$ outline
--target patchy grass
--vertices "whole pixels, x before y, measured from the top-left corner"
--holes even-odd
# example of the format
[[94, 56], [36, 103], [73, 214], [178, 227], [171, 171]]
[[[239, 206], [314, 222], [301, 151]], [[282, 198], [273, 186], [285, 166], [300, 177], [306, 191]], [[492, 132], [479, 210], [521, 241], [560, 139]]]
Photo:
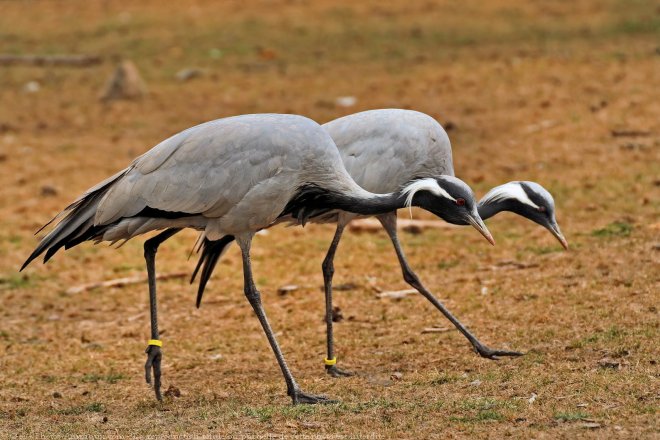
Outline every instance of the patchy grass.
[[114, 384], [121, 380], [127, 378], [123, 374], [119, 373], [110, 373], [106, 375], [99, 375], [94, 373], [90, 373], [84, 375], [81, 380], [82, 382], [87, 383], [96, 383], [102, 381], [106, 382], [110, 384]]
[[[0, 138], [0, 432], [11, 437], [69, 438], [76, 435], [162, 436], [177, 433], [242, 438], [250, 436], [380, 438], [651, 438], [660, 430], [650, 378], [657, 377], [657, 203], [650, 194], [656, 183], [660, 104], [653, 92], [660, 89], [657, 69], [658, 14], [651, 2], [640, 0], [524, 2], [518, 0], [413, 2], [273, 1], [266, 9], [262, 2], [126, 2], [3, 2], [0, 26], [3, 53], [100, 53], [105, 62], [89, 68], [0, 66], [0, 102]], [[470, 227], [400, 234], [409, 262], [429, 289], [488, 347], [522, 350], [524, 357], [495, 362], [478, 357], [458, 331], [422, 334], [423, 328], [452, 326], [419, 294], [398, 302], [375, 298], [373, 289], [407, 289], [386, 234], [346, 234], [337, 253], [335, 282], [355, 287], [336, 292], [333, 299], [346, 319], [335, 325], [335, 348], [341, 364], [358, 375], [336, 380], [323, 372], [324, 335], [321, 263], [334, 227], [275, 228], [254, 240], [254, 270], [268, 316], [297, 381], [304, 390], [342, 400], [334, 405], [293, 407], [262, 331], [243, 295], [240, 255], [234, 245], [219, 263], [201, 309], [194, 308], [195, 288], [182, 279], [159, 282], [159, 322], [162, 335], [164, 392], [171, 384], [182, 392], [157, 403], [143, 378], [144, 350], [149, 334], [148, 296], [144, 283], [68, 295], [67, 288], [145, 271], [141, 239], [117, 249], [86, 244], [58, 254], [45, 266], [35, 263], [22, 274], [16, 272], [37, 241], [32, 233], [89, 187], [126, 166], [131, 160], [173, 133], [206, 120], [252, 112], [296, 112], [322, 122], [360, 110], [388, 107], [414, 108], [443, 121], [452, 140], [455, 171], [481, 195], [494, 186], [515, 179], [536, 180], [554, 193], [558, 220], [572, 248], [565, 253], [546, 230], [509, 212], [487, 220], [498, 244], [492, 248]], [[136, 101], [101, 103], [98, 96], [118, 57], [133, 59], [148, 85], [151, 94]], [[197, 235], [184, 231], [159, 248], [158, 273], [191, 272], [196, 259], [186, 260]], [[178, 70], [201, 67], [205, 74], [185, 83], [174, 78]], [[634, 140], [612, 135], [613, 130], [649, 133]], [[594, 418], [603, 426], [588, 432], [576, 421]], [[349, 109], [336, 104], [339, 96], [354, 96], [358, 102]], [[301, 288], [282, 297], [275, 292], [288, 283]], [[604, 357], [615, 359], [620, 369], [598, 367]], [[431, 219], [435, 216], [415, 209], [414, 218]], [[25, 91], [32, 80], [41, 86], [37, 92]], [[646, 148], [619, 148], [634, 141]], [[43, 187], [58, 189], [46, 197]]]
[[625, 222], [614, 222], [607, 225], [606, 227], [592, 231], [592, 235], [596, 237], [628, 237], [631, 233], [634, 227], [630, 224]]
[[67, 407], [67, 408], [53, 410], [53, 413], [56, 414], [68, 416], [75, 416], [80, 415], [86, 413], [96, 413], [104, 411], [104, 405], [97, 402], [95, 402], [90, 404], [86, 405]]
[[554, 419], [566, 422], [574, 422], [590, 418], [591, 417], [588, 413], [580, 411], [573, 411], [569, 412], [559, 412], [554, 415]]
[[7, 275], [0, 278], [0, 290], [7, 289], [11, 290], [16, 289], [26, 289], [33, 286], [39, 280], [39, 276], [31, 276], [27, 274], [16, 273], [12, 273]]

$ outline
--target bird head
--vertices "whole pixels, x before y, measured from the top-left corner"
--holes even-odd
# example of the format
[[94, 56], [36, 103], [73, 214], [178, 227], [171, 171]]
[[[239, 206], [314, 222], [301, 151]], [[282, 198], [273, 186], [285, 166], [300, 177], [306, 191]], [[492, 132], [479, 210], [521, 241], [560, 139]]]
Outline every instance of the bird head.
[[406, 199], [406, 207], [417, 206], [431, 212], [451, 224], [464, 225], [471, 225], [481, 233], [494, 246], [494, 239], [483, 222], [477, 210], [477, 203], [473, 192], [469, 186], [461, 180], [452, 176], [437, 176], [439, 177], [416, 179], [409, 183], [401, 190]]
[[553, 197], [547, 190], [538, 183], [527, 181], [513, 181], [494, 188], [487, 193], [480, 201], [478, 205], [500, 205], [500, 209], [514, 212], [531, 220], [549, 230], [553, 235], [562, 245], [568, 251], [568, 244], [561, 231], [557, 223], [555, 216], [555, 206]]

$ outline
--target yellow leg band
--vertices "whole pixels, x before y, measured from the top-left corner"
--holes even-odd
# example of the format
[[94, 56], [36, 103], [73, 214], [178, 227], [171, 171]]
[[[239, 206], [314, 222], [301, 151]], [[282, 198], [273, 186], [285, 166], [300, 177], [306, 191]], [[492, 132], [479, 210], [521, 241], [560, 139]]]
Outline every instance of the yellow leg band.
[[151, 346], [155, 346], [162, 347], [162, 341], [154, 339], [150, 339], [148, 342], [148, 345]]
[[331, 359], [329, 359], [325, 358], [324, 361], [325, 365], [328, 366], [332, 366], [336, 364], [337, 360], [336, 356]]

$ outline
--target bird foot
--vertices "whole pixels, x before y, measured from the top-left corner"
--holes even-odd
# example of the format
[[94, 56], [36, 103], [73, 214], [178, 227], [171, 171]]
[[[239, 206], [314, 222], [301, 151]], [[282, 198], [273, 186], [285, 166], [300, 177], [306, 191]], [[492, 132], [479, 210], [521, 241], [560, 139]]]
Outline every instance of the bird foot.
[[339, 368], [335, 365], [330, 365], [332, 366], [326, 366], [326, 373], [335, 378], [346, 377], [354, 376], [355, 374], [354, 372], [346, 370], [343, 370]]
[[512, 357], [516, 357], [521, 356], [524, 354], [516, 351], [496, 350], [490, 349], [489, 347], [481, 345], [475, 346], [475, 351], [482, 357], [487, 358], [493, 360], [499, 360], [499, 357], [505, 356]]
[[296, 388], [293, 393], [288, 393], [292, 398], [294, 405], [301, 404], [327, 404], [338, 403], [338, 400], [333, 400], [324, 395], [318, 395], [308, 394]]
[[153, 368], [154, 379], [154, 383], [153, 383], [156, 399], [160, 401], [162, 400], [161, 389], [161, 368], [162, 352], [160, 347], [153, 345], [149, 345], [145, 351], [148, 357], [145, 366], [145, 377], [147, 384], [151, 384], [151, 372]]

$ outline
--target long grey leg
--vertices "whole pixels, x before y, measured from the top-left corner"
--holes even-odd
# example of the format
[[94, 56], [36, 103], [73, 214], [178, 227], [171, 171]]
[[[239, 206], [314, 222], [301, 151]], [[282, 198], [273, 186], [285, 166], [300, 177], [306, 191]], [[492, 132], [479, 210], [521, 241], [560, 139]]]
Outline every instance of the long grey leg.
[[327, 341], [327, 356], [325, 360], [325, 364], [326, 372], [334, 377], [350, 376], [354, 373], [339, 369], [336, 365], [336, 358], [334, 355], [333, 332], [333, 324], [332, 281], [334, 273], [334, 265], [333, 263], [337, 247], [341, 239], [342, 234], [346, 224], [339, 219], [337, 225], [336, 231], [331, 244], [322, 265], [324, 280], [324, 284], [326, 307]]
[[150, 308], [151, 332], [151, 339], [145, 352], [148, 357], [145, 366], [145, 378], [147, 383], [151, 385], [151, 373], [152, 367], [154, 374], [154, 391], [158, 400], [162, 400], [161, 389], [161, 369], [162, 353], [161, 348], [162, 344], [159, 338], [157, 311], [156, 283], [155, 258], [158, 246], [182, 229], [172, 228], [162, 232], [144, 243], [144, 255], [146, 262], [148, 277]]
[[292, 375], [289, 369], [269, 323], [261, 302], [261, 296], [254, 283], [251, 266], [250, 255], [250, 250], [252, 234], [237, 237], [235, 238], [241, 249], [242, 254], [244, 277], [244, 292], [256, 315], [265, 333], [286, 381], [288, 394], [292, 399], [294, 404], [305, 403], [305, 404], [328, 403], [333, 402], [324, 396], [318, 396], [302, 392]]
[[478, 354], [483, 357], [495, 360], [500, 356], [521, 356], [522, 353], [513, 351], [495, 350], [491, 349], [479, 341], [440, 301], [423, 286], [419, 278], [410, 267], [407, 261], [399, 242], [397, 233], [396, 224], [397, 220], [396, 213], [387, 213], [377, 217], [387, 232], [395, 249], [403, 274], [404, 280], [423, 295], [429, 301], [468, 339]]

